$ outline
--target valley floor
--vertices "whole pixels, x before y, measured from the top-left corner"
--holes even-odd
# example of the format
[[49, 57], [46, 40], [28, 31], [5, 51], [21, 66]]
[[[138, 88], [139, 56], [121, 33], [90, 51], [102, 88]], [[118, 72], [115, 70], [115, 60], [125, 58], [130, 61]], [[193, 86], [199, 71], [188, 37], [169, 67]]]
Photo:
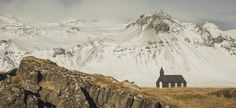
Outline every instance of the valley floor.
[[157, 88], [143, 88], [145, 92], [145, 93], [149, 94], [162, 101], [171, 104], [173, 104], [180, 108], [236, 108], [236, 88], [170, 88], [161, 89]]

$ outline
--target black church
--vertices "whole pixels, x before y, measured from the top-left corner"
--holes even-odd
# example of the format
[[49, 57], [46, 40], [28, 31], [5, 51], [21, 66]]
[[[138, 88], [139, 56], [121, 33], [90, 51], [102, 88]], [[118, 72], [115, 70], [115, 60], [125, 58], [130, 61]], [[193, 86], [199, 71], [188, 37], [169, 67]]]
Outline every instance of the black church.
[[168, 88], [175, 87], [185, 87], [187, 86], [187, 82], [186, 81], [182, 75], [164, 75], [164, 71], [162, 67], [160, 71], [160, 76], [157, 81], [156, 83], [156, 87], [161, 88], [166, 88], [170, 87]]

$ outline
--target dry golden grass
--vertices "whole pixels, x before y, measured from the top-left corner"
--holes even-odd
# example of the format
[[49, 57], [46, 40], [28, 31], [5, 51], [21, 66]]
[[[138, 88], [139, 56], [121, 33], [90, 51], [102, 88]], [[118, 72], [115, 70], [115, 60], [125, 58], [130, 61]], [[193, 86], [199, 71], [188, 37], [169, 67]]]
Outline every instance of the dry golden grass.
[[[167, 88], [163, 89], [155, 88], [143, 88], [144, 92], [147, 94], [151, 95], [167, 104], [171, 104], [175, 105], [180, 108], [236, 108], [236, 100], [235, 98], [231, 98], [231, 99], [224, 97], [215, 95], [213, 94], [223, 90], [225, 89], [221, 88]], [[232, 89], [229, 90], [236, 91], [236, 88]]]
[[142, 92], [141, 88], [135, 85], [132, 84], [134, 83], [126, 81], [120, 82], [117, 80], [111, 77], [98, 74], [93, 74], [92, 76], [93, 78], [92, 83], [99, 86], [103, 88], [109, 88], [115, 90], [119, 90], [132, 92], [134, 94], [143, 94], [143, 92]]
[[98, 74], [93, 74], [93, 76], [95, 79], [96, 80], [92, 81], [94, 84], [107, 88], [105, 87], [109, 87], [113, 89], [120, 89], [124, 88], [123, 85], [122, 85], [115, 79], [111, 77], [105, 76]]

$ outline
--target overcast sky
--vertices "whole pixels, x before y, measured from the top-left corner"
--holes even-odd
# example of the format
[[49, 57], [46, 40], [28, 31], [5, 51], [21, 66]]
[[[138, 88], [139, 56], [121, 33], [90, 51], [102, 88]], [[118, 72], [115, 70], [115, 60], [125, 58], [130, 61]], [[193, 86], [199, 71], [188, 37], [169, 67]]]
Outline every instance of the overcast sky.
[[207, 21], [215, 23], [221, 28], [225, 29], [229, 29], [236, 28], [236, 0], [0, 0], [0, 14], [4, 15], [7, 14], [12, 15], [30, 20], [36, 21], [47, 22], [53, 22], [61, 20], [71, 19], [75, 18], [86, 19], [94, 19], [118, 21], [129, 21], [137, 19], [141, 14], [150, 13], [156, 11], [154, 10], [162, 9], [173, 17], [178, 19], [184, 22], [191, 22], [201, 24]]

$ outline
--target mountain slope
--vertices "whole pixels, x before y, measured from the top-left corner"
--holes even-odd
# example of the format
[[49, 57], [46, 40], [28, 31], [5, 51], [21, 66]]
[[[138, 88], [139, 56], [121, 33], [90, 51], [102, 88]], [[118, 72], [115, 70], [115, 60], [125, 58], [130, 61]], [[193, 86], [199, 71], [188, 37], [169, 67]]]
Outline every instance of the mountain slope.
[[[186, 79], [190, 87], [191, 86], [206, 86], [221, 87], [236, 86], [236, 67], [233, 65], [236, 64], [236, 45], [235, 38], [223, 31], [218, 29], [214, 24], [208, 23], [201, 27], [193, 24], [179, 22], [164, 12], [160, 11], [149, 15], [143, 15], [136, 21], [130, 24], [124, 29], [117, 33], [105, 36], [106, 32], [110, 30], [91, 30], [97, 27], [92, 24], [90, 28], [85, 24], [80, 25], [74, 22], [73, 25], [84, 31], [78, 31], [78, 33], [83, 32], [80, 34], [73, 35], [68, 38], [69, 33], [64, 33], [62, 32], [72, 25], [65, 22], [63, 27], [49, 27], [54, 28], [59, 28], [61, 29], [52, 30], [46, 29], [46, 35], [38, 35], [34, 36], [30, 35], [22, 39], [17, 33], [15, 38], [9, 39], [13, 42], [8, 46], [15, 46], [14, 52], [20, 50], [16, 55], [16, 53], [8, 55], [2, 54], [3, 57], [8, 57], [16, 64], [3, 69], [1, 71], [17, 66], [19, 60], [24, 56], [33, 55], [38, 57], [47, 58], [55, 62], [61, 66], [71, 69], [78, 69], [90, 73], [98, 73], [115, 77], [119, 80], [128, 80], [133, 81], [139, 85], [146, 86], [154, 86], [156, 81], [159, 76], [159, 71], [162, 66], [167, 74], [182, 74]], [[2, 52], [10, 51], [10, 48], [3, 48]], [[9, 65], [9, 63], [1, 62], [2, 66]], [[89, 36], [85, 34], [92, 34], [89, 39], [85, 39]], [[15, 56], [19, 58], [16, 61], [14, 58]], [[45, 25], [39, 28], [47, 28]], [[60, 38], [56, 37], [60, 35]]]

